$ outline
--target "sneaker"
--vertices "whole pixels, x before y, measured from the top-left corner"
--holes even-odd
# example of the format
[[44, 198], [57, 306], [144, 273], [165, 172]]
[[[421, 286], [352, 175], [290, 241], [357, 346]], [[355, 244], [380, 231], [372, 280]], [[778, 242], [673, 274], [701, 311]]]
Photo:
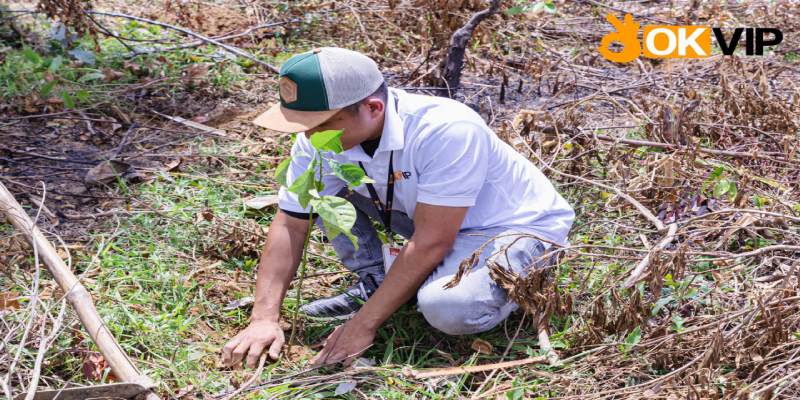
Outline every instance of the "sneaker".
[[356, 284], [347, 289], [341, 294], [330, 297], [317, 300], [301, 306], [299, 310], [310, 317], [316, 318], [342, 320], [351, 318], [377, 289], [383, 279], [374, 275], [370, 274], [360, 278]]

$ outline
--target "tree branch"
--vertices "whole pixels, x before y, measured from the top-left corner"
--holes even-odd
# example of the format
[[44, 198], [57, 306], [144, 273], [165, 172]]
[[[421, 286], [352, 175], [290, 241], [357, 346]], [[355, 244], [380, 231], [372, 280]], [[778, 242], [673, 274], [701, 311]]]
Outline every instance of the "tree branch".
[[238, 56], [246, 58], [277, 74], [279, 73], [279, 69], [274, 66], [259, 59], [250, 53], [233, 46], [225, 44], [217, 40], [208, 37], [185, 28], [157, 21], [145, 18], [119, 13], [113, 12], [87, 11], [88, 14], [107, 16], [112, 17], [129, 19], [159, 26], [180, 32], [204, 42], [212, 44], [219, 47], [228, 52]]
[[446, 89], [440, 90], [438, 95], [452, 98], [459, 86], [461, 73], [463, 67], [465, 51], [475, 29], [483, 20], [494, 14], [498, 11], [500, 4], [500, 0], [492, 0], [488, 8], [473, 15], [466, 24], [454, 32], [450, 40], [450, 45], [443, 70], [442, 79]]

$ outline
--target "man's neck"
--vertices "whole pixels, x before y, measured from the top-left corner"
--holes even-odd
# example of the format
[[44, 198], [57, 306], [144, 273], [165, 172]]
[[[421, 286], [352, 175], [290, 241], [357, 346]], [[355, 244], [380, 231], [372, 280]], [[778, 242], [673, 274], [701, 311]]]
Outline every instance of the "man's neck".
[[367, 140], [361, 143], [362, 150], [371, 157], [374, 157], [375, 152], [379, 146], [381, 137], [379, 134], [378, 137]]

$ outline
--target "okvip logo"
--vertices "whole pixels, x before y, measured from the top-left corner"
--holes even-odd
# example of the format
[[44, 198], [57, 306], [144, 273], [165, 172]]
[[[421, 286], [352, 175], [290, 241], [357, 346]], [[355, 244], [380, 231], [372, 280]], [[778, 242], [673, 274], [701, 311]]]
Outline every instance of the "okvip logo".
[[[711, 32], [724, 55], [732, 55], [739, 44], [744, 33], [747, 55], [762, 55], [765, 47], [777, 45], [782, 42], [783, 34], [778, 28], [735, 28], [731, 37], [727, 40], [721, 28], [700, 25], [696, 26], [650, 25], [644, 26], [641, 42], [638, 36], [641, 25], [634, 21], [631, 14], [626, 14], [622, 22], [614, 14], [608, 14], [606, 18], [616, 30], [604, 36], [601, 40], [601, 44], [598, 50], [603, 57], [611, 61], [621, 63], [633, 61], [642, 55], [649, 58], [702, 58], [711, 56]], [[613, 42], [619, 42], [623, 47], [620, 51], [610, 51]], [[768, 39], [764, 38], [768, 33], [773, 36]]]

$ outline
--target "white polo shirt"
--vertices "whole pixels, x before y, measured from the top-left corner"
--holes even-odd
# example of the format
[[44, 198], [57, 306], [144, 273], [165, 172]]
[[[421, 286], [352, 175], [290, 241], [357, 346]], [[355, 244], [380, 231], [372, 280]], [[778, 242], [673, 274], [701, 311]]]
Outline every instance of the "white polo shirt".
[[[325, 154], [337, 161], [357, 164], [362, 162], [368, 176], [375, 180], [374, 186], [383, 205], [385, 202], [389, 154], [393, 151], [395, 178], [393, 209], [406, 213], [412, 219], [418, 202], [432, 205], [469, 207], [460, 229], [503, 226], [528, 228], [545, 239], [564, 245], [574, 218], [574, 211], [535, 165], [498, 137], [475, 111], [460, 102], [445, 98], [413, 94], [390, 87], [381, 139], [373, 157], [366, 154], [360, 146], [355, 146], [339, 154]], [[292, 159], [287, 172], [288, 185], [307, 168], [315, 151], [308, 138], [299, 133], [291, 151]], [[303, 210], [295, 195], [282, 186], [279, 192], [279, 207], [287, 211], [310, 213], [310, 206]], [[324, 162], [323, 175], [324, 189], [322, 195], [335, 195], [347, 184], [336, 177]], [[354, 189], [360, 194], [370, 197], [365, 184]]]

